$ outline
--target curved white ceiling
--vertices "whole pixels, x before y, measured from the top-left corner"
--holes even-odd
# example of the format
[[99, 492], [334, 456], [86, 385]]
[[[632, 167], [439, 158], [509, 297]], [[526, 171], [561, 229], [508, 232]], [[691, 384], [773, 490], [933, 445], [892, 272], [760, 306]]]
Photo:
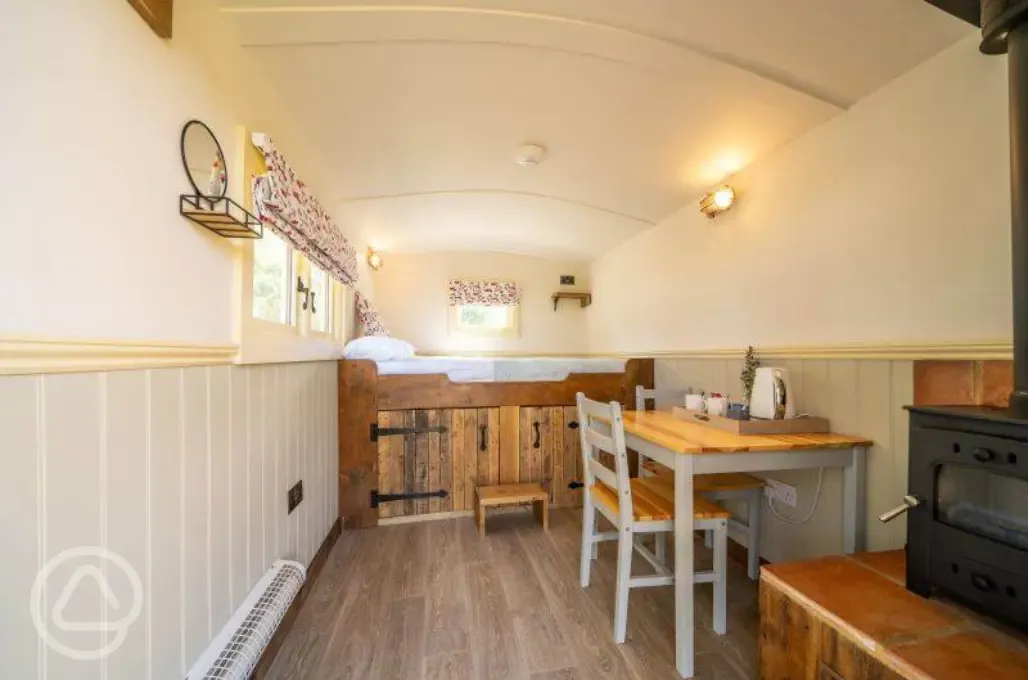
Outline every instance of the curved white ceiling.
[[[918, 0], [631, 0], [522, 0], [451, 3], [357, 3], [340, 0], [229, 0], [222, 3], [238, 27], [243, 42], [326, 155], [343, 202], [329, 208], [345, 224], [385, 251], [493, 250], [569, 259], [591, 259], [645, 228], [764, 153], [840, 112], [853, 101], [968, 33], [968, 27]], [[530, 169], [514, 164], [515, 151], [524, 141], [546, 145], [548, 153], [542, 164]]]

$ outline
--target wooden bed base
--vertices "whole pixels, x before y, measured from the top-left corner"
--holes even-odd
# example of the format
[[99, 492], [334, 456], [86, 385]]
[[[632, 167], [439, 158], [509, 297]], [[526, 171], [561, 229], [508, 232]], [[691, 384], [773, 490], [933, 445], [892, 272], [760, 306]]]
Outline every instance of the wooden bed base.
[[[574, 410], [577, 391], [599, 401], [617, 401], [629, 409], [634, 407], [635, 385], [654, 387], [653, 358], [627, 359], [624, 373], [571, 374], [563, 381], [527, 382], [452, 382], [444, 375], [378, 375], [374, 361], [342, 359], [339, 363], [339, 499], [340, 513], [346, 529], [376, 527], [379, 518], [473, 509], [475, 485], [538, 481], [549, 488], [554, 505], [577, 503], [580, 493], [567, 489], [568, 482], [577, 479], [581, 466]], [[423, 492], [444, 489], [448, 496], [397, 500], [372, 508], [374, 493]], [[418, 432], [373, 438], [373, 428], [415, 428]]]

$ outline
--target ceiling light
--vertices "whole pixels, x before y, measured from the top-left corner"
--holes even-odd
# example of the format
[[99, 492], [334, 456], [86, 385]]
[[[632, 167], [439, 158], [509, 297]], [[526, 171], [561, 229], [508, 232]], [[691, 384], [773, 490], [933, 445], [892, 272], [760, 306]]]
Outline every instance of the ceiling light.
[[734, 204], [736, 197], [736, 193], [734, 189], [727, 185], [723, 185], [716, 190], [704, 196], [700, 203], [700, 211], [709, 218], [713, 218], [718, 214], [729, 209]]
[[383, 264], [382, 256], [372, 248], [369, 247], [366, 257], [367, 263], [371, 269], [376, 271], [380, 269]]
[[525, 144], [518, 148], [515, 159], [518, 164], [525, 167], [532, 167], [537, 165], [542, 161], [546, 154], [546, 147], [536, 144]]

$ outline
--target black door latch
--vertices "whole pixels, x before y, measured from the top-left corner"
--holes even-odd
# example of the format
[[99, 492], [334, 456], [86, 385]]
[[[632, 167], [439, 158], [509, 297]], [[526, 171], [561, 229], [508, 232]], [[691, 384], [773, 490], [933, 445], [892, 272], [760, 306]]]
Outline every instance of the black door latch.
[[448, 492], [443, 489], [427, 492], [415, 492], [392, 494], [380, 494], [377, 489], [373, 489], [370, 493], [370, 508], [378, 508], [381, 503], [405, 500], [409, 500], [431, 498], [444, 498], [448, 497]]
[[377, 442], [380, 437], [387, 436], [432, 433], [443, 433], [447, 432], [447, 428], [443, 426], [413, 427], [406, 428], [400, 427], [396, 428], [386, 427], [381, 427], [376, 423], [371, 423], [370, 428], [370, 441]]

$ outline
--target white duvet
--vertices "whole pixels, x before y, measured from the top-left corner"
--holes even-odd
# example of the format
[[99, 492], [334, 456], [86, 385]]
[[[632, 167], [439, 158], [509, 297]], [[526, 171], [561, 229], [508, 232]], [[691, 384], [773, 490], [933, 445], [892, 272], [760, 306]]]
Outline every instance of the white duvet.
[[532, 358], [440, 357], [416, 357], [406, 360], [377, 362], [379, 375], [445, 374], [452, 382], [501, 382], [556, 381], [566, 379], [570, 373], [622, 373], [625, 368], [625, 360], [608, 358]]

